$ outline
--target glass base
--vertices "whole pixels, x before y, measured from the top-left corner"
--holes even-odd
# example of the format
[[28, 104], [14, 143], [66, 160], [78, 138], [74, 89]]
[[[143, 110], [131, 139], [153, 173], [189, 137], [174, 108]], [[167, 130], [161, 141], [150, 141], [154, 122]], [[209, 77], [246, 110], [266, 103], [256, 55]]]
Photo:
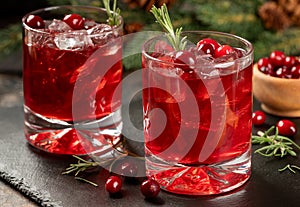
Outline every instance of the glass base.
[[251, 172], [251, 151], [250, 149], [237, 158], [222, 163], [210, 165], [192, 166], [179, 165], [173, 166], [158, 159], [154, 156], [146, 157], [146, 172], [148, 177], [152, 177], [159, 182], [162, 189], [171, 193], [189, 195], [214, 195], [224, 193], [235, 189], [243, 185], [250, 178]]
[[25, 136], [29, 144], [43, 151], [56, 154], [75, 155], [100, 154], [107, 154], [108, 152], [113, 150], [113, 147], [122, 141], [121, 130], [122, 130], [121, 111], [120, 109], [101, 119], [97, 120], [93, 120], [90, 122], [84, 122], [72, 124], [58, 120], [47, 118], [35, 113], [25, 106], [24, 108], [25, 118]]

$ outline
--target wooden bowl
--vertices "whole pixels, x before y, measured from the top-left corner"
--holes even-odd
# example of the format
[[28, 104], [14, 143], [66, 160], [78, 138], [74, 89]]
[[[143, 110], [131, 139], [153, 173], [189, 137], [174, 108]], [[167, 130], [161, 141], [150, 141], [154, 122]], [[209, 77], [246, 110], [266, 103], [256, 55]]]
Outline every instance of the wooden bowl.
[[287, 79], [269, 76], [259, 71], [256, 64], [255, 64], [253, 68], [253, 95], [261, 104], [262, 109], [266, 112], [273, 115], [287, 117], [300, 117], [300, 79]]

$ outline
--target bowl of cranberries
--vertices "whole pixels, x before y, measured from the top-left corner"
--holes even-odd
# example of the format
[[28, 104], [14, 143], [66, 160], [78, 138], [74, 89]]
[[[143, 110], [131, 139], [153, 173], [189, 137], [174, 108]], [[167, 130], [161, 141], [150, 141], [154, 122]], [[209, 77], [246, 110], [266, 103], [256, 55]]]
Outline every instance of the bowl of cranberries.
[[298, 56], [287, 55], [283, 52], [279, 50], [273, 50], [269, 56], [260, 58], [254, 66], [253, 75], [253, 95], [261, 104], [262, 109], [268, 113], [279, 116], [292, 117], [300, 117], [300, 57]]

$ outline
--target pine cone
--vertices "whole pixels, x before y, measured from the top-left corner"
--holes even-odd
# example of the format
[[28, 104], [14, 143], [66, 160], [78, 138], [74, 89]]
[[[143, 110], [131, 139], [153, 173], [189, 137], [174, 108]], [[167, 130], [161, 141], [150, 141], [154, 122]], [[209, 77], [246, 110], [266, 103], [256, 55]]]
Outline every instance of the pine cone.
[[269, 29], [273, 29], [277, 31], [280, 31], [285, 29], [291, 26], [292, 24], [291, 20], [281, 7], [275, 2], [272, 2], [271, 1], [264, 3], [258, 10], [258, 14], [262, 20], [265, 27], [265, 28]]
[[297, 6], [299, 5], [300, 1], [300, 0], [278, 0], [278, 5], [289, 15], [293, 14], [296, 7]]
[[294, 10], [293, 14], [291, 18], [294, 25], [299, 26], [300, 26], [300, 5], [297, 5], [294, 9]]

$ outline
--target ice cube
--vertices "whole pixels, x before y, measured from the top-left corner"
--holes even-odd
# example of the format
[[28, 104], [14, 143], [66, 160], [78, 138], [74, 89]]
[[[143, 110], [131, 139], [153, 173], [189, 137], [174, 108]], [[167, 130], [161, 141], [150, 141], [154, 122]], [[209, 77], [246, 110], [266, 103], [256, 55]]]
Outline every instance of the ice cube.
[[67, 50], [80, 51], [85, 49], [90, 46], [93, 46], [93, 42], [92, 41], [88, 35], [86, 30], [76, 30], [67, 32], [63, 33], [57, 33], [54, 39], [55, 45], [61, 50]]
[[87, 30], [88, 34], [92, 35], [91, 36], [91, 40], [92, 40], [94, 44], [101, 45], [103, 45], [107, 43], [110, 39], [115, 38], [114, 31], [113, 33], [112, 27], [106, 24], [97, 24], [97, 25]]
[[51, 32], [66, 32], [72, 30], [72, 29], [68, 24], [61, 20], [54, 19], [49, 25], [48, 28]]

